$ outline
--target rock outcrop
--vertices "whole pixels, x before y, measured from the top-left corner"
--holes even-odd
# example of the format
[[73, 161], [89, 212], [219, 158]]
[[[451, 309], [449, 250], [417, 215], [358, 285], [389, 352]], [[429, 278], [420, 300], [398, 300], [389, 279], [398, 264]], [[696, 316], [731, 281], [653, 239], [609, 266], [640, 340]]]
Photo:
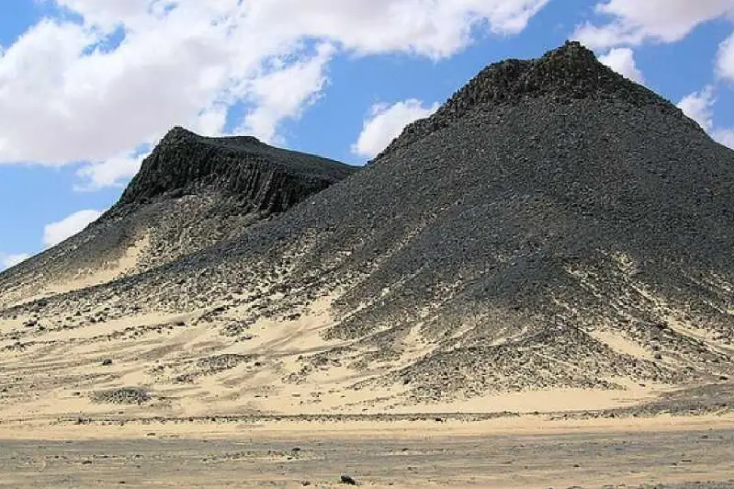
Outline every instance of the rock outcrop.
[[240, 203], [245, 211], [256, 211], [270, 213], [283, 212], [312, 194], [320, 191], [353, 173], [354, 168], [323, 158], [269, 146], [250, 136], [213, 138], [203, 137], [177, 126], [169, 132], [144, 162], [140, 171], [127, 188], [118, 203], [112, 210], [112, 214], [130, 207], [134, 208], [163, 200], [191, 195], [215, 195], [220, 199], [231, 199]]
[[246, 233], [249, 227], [283, 213], [303, 200], [352, 174], [356, 168], [320, 157], [273, 147], [247, 136], [214, 138], [200, 136], [180, 127], [174, 127], [161, 141], [146, 159], [118, 202], [97, 221], [77, 235], [0, 276], [0, 304], [21, 301], [26, 297], [53, 294], [90, 286], [149, 270]]

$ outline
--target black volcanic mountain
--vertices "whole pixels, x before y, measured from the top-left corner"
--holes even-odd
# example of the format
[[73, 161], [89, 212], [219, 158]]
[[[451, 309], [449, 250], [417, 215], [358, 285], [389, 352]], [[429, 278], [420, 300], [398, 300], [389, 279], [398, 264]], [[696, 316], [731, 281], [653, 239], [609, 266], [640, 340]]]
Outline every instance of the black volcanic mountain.
[[[734, 374], [734, 152], [718, 144], [667, 100], [611, 71], [578, 43], [569, 43], [533, 61], [508, 60], [489, 66], [431, 117], [410, 125], [370, 166], [244, 234], [151, 271], [94, 289], [87, 289], [6, 310], [0, 317], [30, 317], [34, 320], [73, 313], [81, 315], [68, 328], [87, 328], [91, 320], [108, 322], [148, 311], [186, 317], [188, 331], [218, 331], [217, 339], [182, 357], [170, 352], [153, 357], [167, 367], [146, 377], [150, 388], [169, 394], [168, 383], [186, 382], [190, 390], [169, 395], [215, 402], [200, 376], [213, 375], [225, 394], [247, 406], [275, 410], [266, 398], [277, 398], [294, 410], [317, 411], [324, 398], [345, 409], [389, 409], [409, 403], [469, 398], [489, 393], [547, 388], [616, 389], [717, 382]], [[212, 350], [238, 356], [226, 358], [228, 373], [204, 373], [200, 362]], [[122, 200], [153, 199], [168, 188], [139, 187], [135, 182]], [[338, 400], [344, 389], [362, 391], [361, 397]], [[334, 301], [329, 315], [314, 306]]]
[[34, 293], [44, 286], [51, 286], [50, 291], [77, 288], [144, 271], [240, 235], [252, 225], [283, 212], [312, 194], [320, 191], [353, 173], [357, 168], [316, 156], [271, 147], [252, 137], [203, 137], [177, 126], [167, 134], [144, 161], [140, 171], [130, 184], [117, 204], [80, 234], [36, 257], [0, 277], [0, 287], [8, 298], [18, 284], [31, 284]]

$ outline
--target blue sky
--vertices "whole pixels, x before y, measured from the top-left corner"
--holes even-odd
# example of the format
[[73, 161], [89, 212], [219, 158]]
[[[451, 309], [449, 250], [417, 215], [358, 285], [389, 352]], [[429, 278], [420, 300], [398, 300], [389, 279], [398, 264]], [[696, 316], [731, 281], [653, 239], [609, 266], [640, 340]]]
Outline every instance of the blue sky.
[[734, 0], [452, 0], [290, 0], [201, 2], [197, 0], [18, 0], [0, 3], [0, 270], [73, 234], [115, 202], [148, 150], [172, 125], [181, 124], [203, 134], [253, 134], [268, 142], [360, 165], [385, 146], [409, 121], [429, 114], [487, 64], [509, 57], [534, 58], [574, 37], [593, 48], [605, 63], [674, 101], [723, 144], [734, 145]]

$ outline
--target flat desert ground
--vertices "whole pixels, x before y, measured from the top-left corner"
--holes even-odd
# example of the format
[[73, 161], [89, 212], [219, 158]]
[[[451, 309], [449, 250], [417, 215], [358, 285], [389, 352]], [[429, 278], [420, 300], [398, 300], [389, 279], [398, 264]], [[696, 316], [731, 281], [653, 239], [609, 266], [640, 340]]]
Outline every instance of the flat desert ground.
[[581, 419], [547, 415], [522, 415], [480, 420], [465, 416], [388, 418], [240, 418], [179, 420], [155, 419], [120, 421], [87, 420], [82, 424], [64, 421], [51, 426], [4, 423], [0, 428], [0, 487], [17, 488], [59, 487], [70, 488], [126, 487], [347, 487], [339, 479], [346, 474], [362, 487], [562, 488], [577, 487], [734, 488], [734, 415], [662, 416], [640, 419]]

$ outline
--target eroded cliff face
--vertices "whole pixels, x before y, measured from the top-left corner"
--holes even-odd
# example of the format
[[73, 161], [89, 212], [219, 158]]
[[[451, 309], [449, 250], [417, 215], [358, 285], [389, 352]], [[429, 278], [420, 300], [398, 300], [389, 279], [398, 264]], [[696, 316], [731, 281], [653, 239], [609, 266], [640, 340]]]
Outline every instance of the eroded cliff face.
[[274, 218], [304, 200], [352, 174], [356, 168], [323, 158], [269, 146], [252, 137], [206, 138], [176, 126], [161, 141], [143, 163], [140, 171], [127, 188], [119, 201], [98, 220], [76, 236], [0, 276], [0, 304], [16, 303], [27, 298], [66, 292], [100, 284], [129, 275], [143, 272], [240, 236], [257, 223]]
[[252, 137], [210, 138], [199, 136], [179, 126], [169, 132], [143, 164], [139, 173], [129, 185], [119, 202], [112, 210], [112, 215], [130, 207], [134, 208], [168, 199], [192, 195], [215, 195], [222, 199], [236, 201], [244, 210], [271, 213], [283, 212], [308, 196], [324, 189], [354, 172], [354, 168], [324, 158], [271, 147]]

